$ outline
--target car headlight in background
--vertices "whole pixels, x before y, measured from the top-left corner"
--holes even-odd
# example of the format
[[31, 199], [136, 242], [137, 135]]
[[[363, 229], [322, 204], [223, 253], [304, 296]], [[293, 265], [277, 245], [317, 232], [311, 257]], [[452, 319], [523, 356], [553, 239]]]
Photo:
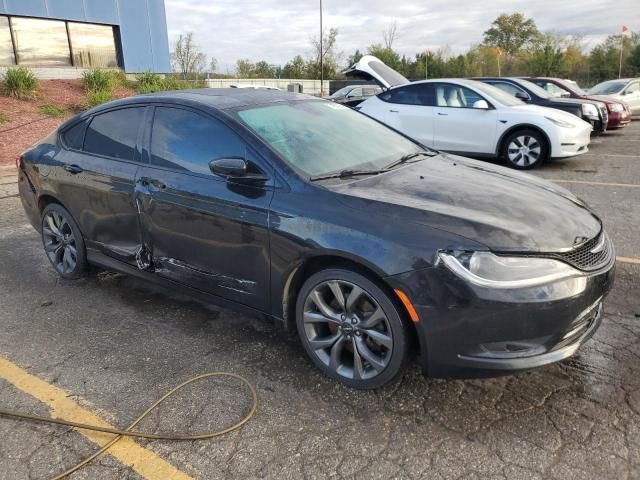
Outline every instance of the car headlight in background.
[[544, 117], [553, 123], [561, 127], [568, 128], [573, 128], [576, 126], [575, 125], [569, 122], [562, 120], [561, 119], [548, 116]]
[[584, 103], [586, 104], [582, 104], [582, 111], [583, 115], [592, 116], [599, 116], [598, 111], [595, 105], [591, 104], [588, 104]]
[[622, 112], [625, 110], [623, 105], [618, 103], [613, 103], [615, 104], [607, 104], [607, 106], [610, 112]]
[[438, 256], [446, 266], [457, 275], [472, 284], [486, 288], [509, 289], [528, 288], [538, 286], [565, 279], [582, 275], [580, 271], [561, 261], [547, 258], [537, 257], [499, 256], [489, 252], [467, 252], [457, 255], [441, 252]]

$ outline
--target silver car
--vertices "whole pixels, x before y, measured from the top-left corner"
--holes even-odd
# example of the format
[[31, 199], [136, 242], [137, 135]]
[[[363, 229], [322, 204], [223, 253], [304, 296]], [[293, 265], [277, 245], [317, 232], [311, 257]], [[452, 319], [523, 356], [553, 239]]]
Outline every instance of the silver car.
[[621, 79], [611, 80], [600, 83], [593, 87], [588, 91], [589, 95], [605, 96], [611, 99], [627, 104], [631, 109], [633, 115], [640, 115], [640, 78], [632, 78], [628, 79]]

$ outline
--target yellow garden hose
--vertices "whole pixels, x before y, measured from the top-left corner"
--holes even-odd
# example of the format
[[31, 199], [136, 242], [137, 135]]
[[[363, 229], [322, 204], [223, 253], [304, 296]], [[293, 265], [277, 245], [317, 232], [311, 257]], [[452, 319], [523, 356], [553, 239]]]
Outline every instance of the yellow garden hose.
[[[196, 376], [180, 384], [168, 392], [155, 402], [130, 425], [124, 430], [113, 429], [63, 420], [20, 413], [0, 409], [0, 416], [4, 416], [46, 423], [63, 425], [82, 429], [113, 434], [117, 436], [92, 455], [68, 470], [54, 477], [53, 480], [59, 480], [78, 470], [106, 451], [120, 439], [124, 436], [149, 439], [179, 441], [188, 441], [209, 439], [226, 434], [240, 428], [248, 422], [255, 414], [258, 402], [255, 388], [248, 380], [237, 374], [225, 372], [213, 372]], [[157, 407], [168, 398], [184, 387], [197, 381], [211, 377], [229, 377], [239, 380], [247, 386], [250, 391], [252, 399], [252, 404], [248, 412], [243, 419], [231, 426], [221, 430], [197, 435], [153, 434], [134, 431], [131, 430], [153, 411]]]

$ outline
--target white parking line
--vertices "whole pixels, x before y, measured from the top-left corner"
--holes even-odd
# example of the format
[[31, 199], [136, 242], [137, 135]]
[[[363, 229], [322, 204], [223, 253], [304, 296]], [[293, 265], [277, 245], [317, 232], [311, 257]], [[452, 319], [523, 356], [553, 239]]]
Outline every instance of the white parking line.
[[574, 180], [552, 179], [544, 179], [556, 183], [579, 184], [602, 186], [615, 187], [636, 188], [640, 188], [640, 184], [613, 183], [607, 182], [598, 182], [590, 181]]
[[586, 153], [582, 155], [584, 156], [588, 156], [607, 157], [614, 157], [627, 158], [631, 158], [640, 160], [640, 155], [615, 154], [608, 154], [590, 153]]
[[616, 257], [617, 262], [623, 263], [640, 265], [640, 258], [628, 257]]

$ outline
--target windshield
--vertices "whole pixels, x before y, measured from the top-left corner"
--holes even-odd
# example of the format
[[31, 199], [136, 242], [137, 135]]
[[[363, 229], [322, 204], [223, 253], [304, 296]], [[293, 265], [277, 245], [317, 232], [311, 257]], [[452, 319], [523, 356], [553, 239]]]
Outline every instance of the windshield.
[[481, 93], [493, 100], [505, 106], [511, 107], [514, 106], [524, 105], [526, 103], [508, 93], [494, 86], [480, 82], [473, 82], [473, 88], [477, 90]]
[[567, 90], [571, 92], [572, 91], [577, 94], [580, 95], [586, 95], [586, 92], [575, 82], [566, 80], [558, 79], [557, 81], [559, 85], [560, 85]]
[[627, 82], [625, 81], [609, 81], [598, 84], [592, 88], [589, 92], [590, 94], [601, 95], [615, 94], [622, 90], [626, 86]]
[[539, 86], [527, 80], [522, 79], [518, 79], [516, 83], [517, 83], [530, 90], [535, 95], [541, 98], [548, 99], [553, 98], [546, 90]]
[[332, 94], [329, 98], [335, 98], [342, 97], [346, 96], [349, 92], [349, 91], [355, 87], [352, 86], [348, 86], [340, 89]]
[[407, 154], [425, 150], [423, 148], [376, 121], [347, 107], [326, 101], [305, 101], [286, 104], [251, 108], [236, 112], [239, 119], [282, 156], [284, 160], [307, 177], [326, 175], [347, 170], [373, 170], [383, 168]]

